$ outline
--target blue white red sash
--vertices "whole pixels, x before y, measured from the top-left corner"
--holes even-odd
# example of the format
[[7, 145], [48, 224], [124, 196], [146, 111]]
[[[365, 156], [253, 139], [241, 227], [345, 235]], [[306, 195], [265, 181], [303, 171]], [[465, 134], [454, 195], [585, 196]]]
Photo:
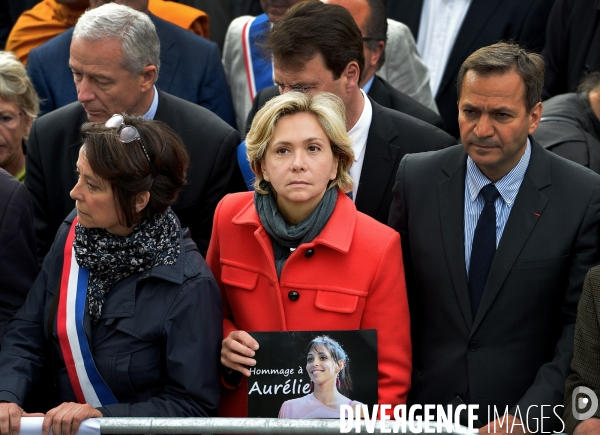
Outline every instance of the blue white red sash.
[[64, 250], [64, 259], [57, 316], [57, 330], [59, 342], [71, 384], [78, 402], [85, 403], [98, 407], [118, 403], [114, 396], [100, 375], [95, 365], [84, 329], [83, 324], [89, 272], [86, 268], [80, 268], [76, 262], [73, 246], [76, 225], [78, 221], [76, 217], [69, 231]]
[[258, 48], [258, 44], [266, 35], [270, 29], [271, 24], [266, 13], [249, 20], [244, 26], [242, 33], [242, 42], [247, 78], [251, 101], [253, 101], [257, 92], [267, 87], [274, 85], [273, 80], [273, 69], [272, 60], [264, 58]]

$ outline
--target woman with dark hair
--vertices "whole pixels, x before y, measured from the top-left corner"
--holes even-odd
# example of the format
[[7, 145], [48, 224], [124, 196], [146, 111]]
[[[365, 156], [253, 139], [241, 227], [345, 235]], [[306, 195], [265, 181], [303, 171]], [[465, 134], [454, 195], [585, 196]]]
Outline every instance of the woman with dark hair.
[[404, 404], [410, 387], [411, 367], [410, 324], [399, 235], [388, 227], [359, 212], [346, 193], [352, 191], [353, 182], [347, 171], [355, 159], [351, 141], [346, 131], [345, 110], [342, 100], [332, 94], [323, 92], [313, 95], [289, 92], [270, 100], [258, 113], [247, 136], [248, 161], [256, 177], [255, 191], [226, 196], [217, 207], [207, 261], [221, 289], [224, 309], [224, 336], [221, 355], [225, 387], [219, 411], [222, 416], [246, 416], [247, 384], [240, 374], [250, 376], [249, 367], [256, 364], [254, 356], [259, 344], [246, 331], [282, 331], [305, 330], [328, 330], [377, 329], [379, 403]]
[[309, 376], [312, 393], [305, 396], [287, 401], [283, 403], [279, 413], [279, 418], [340, 418], [340, 405], [361, 406], [361, 402], [353, 401], [348, 398], [352, 388], [352, 382], [349, 369], [350, 360], [340, 344], [328, 336], [324, 335], [315, 337], [308, 346], [306, 370]]
[[88, 123], [82, 127], [83, 144], [76, 164], [79, 180], [71, 192], [76, 208], [65, 220], [26, 300], [9, 325], [0, 350], [0, 403], [0, 431], [0, 435], [17, 433], [24, 411], [21, 407], [31, 385], [46, 367], [51, 367], [56, 387], [53, 395], [57, 406], [46, 413], [43, 426], [44, 433], [71, 435], [76, 433], [82, 420], [92, 417], [114, 416], [143, 417], [194, 417], [215, 415], [219, 397], [219, 374], [218, 357], [222, 332], [222, 315], [219, 291], [212, 275], [187, 231], [182, 228], [170, 207], [185, 182], [189, 159], [179, 137], [166, 124], [115, 114], [106, 124]]

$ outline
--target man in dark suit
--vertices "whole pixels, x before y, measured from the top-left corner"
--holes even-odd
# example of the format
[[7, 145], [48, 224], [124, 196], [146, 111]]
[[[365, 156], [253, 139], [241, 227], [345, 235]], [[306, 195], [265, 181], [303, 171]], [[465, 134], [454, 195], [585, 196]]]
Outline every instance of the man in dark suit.
[[[181, 136], [191, 159], [191, 168], [188, 174], [188, 185], [182, 190], [174, 209], [184, 227], [189, 227], [201, 253], [206, 253], [212, 226], [212, 219], [217, 203], [228, 192], [244, 189], [243, 182], [236, 165], [235, 150], [240, 141], [237, 131], [206, 109], [158, 90], [154, 85], [158, 72], [159, 41], [154, 27], [147, 15], [127, 7], [111, 3], [88, 11], [80, 18], [74, 32], [69, 63], [73, 73], [79, 100], [40, 118], [32, 125], [26, 162], [27, 174], [26, 184], [32, 196], [39, 257], [43, 259], [51, 244], [58, 227], [75, 205], [68, 193], [76, 182], [75, 165], [81, 145], [80, 128], [85, 121], [104, 122], [114, 114], [123, 112], [165, 122]], [[124, 46], [135, 47], [132, 52], [124, 50]]]
[[33, 226], [33, 217], [30, 197], [25, 186], [7, 172], [0, 168], [0, 342], [4, 334], [7, 323], [23, 303], [38, 273], [38, 267], [36, 259], [36, 244]]
[[[446, 126], [446, 131], [455, 136], [459, 137], [459, 129], [457, 121], [457, 94], [455, 86], [459, 69], [463, 61], [475, 50], [502, 40], [512, 40], [528, 48], [540, 51], [544, 45], [546, 24], [554, 0], [472, 0], [460, 25], [454, 41], [451, 41], [447, 61], [439, 72], [441, 80], [434, 95], [439, 111]], [[424, 41], [420, 39], [424, 6], [429, 0], [386, 0], [388, 16], [404, 23], [410, 28], [424, 59], [424, 53], [420, 50]], [[436, 9], [429, 6], [430, 13], [439, 14], [443, 8]], [[436, 22], [447, 21], [448, 17], [440, 18]], [[434, 72], [432, 66], [428, 65], [433, 78]], [[432, 44], [441, 45], [443, 41], [436, 41]], [[437, 32], [441, 31], [440, 25], [436, 25]], [[440, 57], [437, 53], [435, 59]]]
[[386, 224], [391, 202], [391, 190], [399, 162], [405, 154], [442, 149], [455, 143], [449, 135], [431, 125], [399, 112], [384, 108], [369, 98], [359, 87], [361, 75], [364, 65], [363, 40], [359, 29], [349, 12], [343, 7], [314, 0], [309, 0], [293, 6], [282, 19], [275, 23], [267, 39], [267, 46], [273, 54], [274, 68], [274, 78], [280, 91], [299, 90], [307, 92], [332, 92], [343, 100], [346, 108], [347, 126], [355, 154], [355, 161], [349, 173], [357, 181], [352, 193], [357, 209], [381, 222]]
[[[386, 11], [380, 0], [328, 0], [324, 3], [337, 4], [348, 9], [361, 31], [363, 38], [363, 50], [365, 58], [365, 65], [361, 75], [360, 87], [364, 90], [371, 99], [380, 105], [407, 114], [444, 130], [444, 123], [439, 115], [413, 98], [397, 89], [384, 79], [376, 74], [383, 64], [386, 54], [386, 43], [388, 22], [386, 18]], [[259, 93], [253, 103], [253, 107], [249, 113], [247, 126], [248, 130], [255, 113], [269, 99], [279, 94], [277, 87], [270, 87]]]
[[500, 416], [505, 414], [502, 428], [498, 419], [489, 424], [490, 431], [521, 433], [522, 428], [533, 431], [561, 429], [560, 415], [565, 381], [572, 355], [575, 316], [585, 272], [600, 259], [598, 248], [598, 226], [600, 222], [600, 175], [546, 151], [530, 136], [539, 124], [542, 111], [543, 59], [515, 45], [500, 43], [476, 51], [463, 63], [458, 77], [460, 130], [463, 144], [439, 152], [405, 156], [399, 167], [389, 222], [401, 235], [413, 333], [413, 382], [409, 403], [446, 405], [458, 395], [466, 402], [480, 405], [478, 419], [485, 424], [494, 419], [493, 405]]
[[[226, 79], [217, 45], [180, 27], [148, 13], [156, 29], [160, 42], [160, 74], [155, 86], [170, 94], [202, 106], [215, 113], [231, 125], [235, 126], [235, 121], [230, 91]], [[69, 52], [74, 27], [29, 52], [27, 71], [41, 100], [41, 115], [78, 100], [72, 72], [69, 68]], [[130, 2], [124, 0], [123, 4], [146, 13], [148, 12], [148, 0]]]

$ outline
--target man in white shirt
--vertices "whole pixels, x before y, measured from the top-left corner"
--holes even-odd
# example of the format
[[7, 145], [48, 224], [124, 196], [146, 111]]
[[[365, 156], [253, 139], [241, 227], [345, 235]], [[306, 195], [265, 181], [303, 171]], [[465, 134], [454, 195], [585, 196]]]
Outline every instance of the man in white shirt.
[[[265, 53], [258, 46], [275, 21], [282, 17], [287, 9], [303, 0], [260, 0], [265, 13], [256, 17], [244, 16], [235, 19], [229, 26], [223, 51], [223, 64], [231, 90], [238, 129], [243, 134], [246, 129], [246, 119], [256, 95], [260, 90], [272, 85], [272, 64]], [[378, 75], [385, 79], [396, 89], [406, 94], [428, 108], [437, 113], [438, 111], [428, 84], [429, 76], [427, 68], [418, 55], [414, 39], [406, 26], [396, 21], [388, 20], [387, 43], [387, 60], [383, 59], [377, 67], [379, 70]]]

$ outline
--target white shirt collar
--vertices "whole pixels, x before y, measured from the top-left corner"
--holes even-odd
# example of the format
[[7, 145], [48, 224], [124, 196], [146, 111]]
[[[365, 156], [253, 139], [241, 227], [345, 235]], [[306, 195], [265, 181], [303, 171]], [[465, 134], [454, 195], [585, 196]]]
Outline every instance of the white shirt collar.
[[142, 117], [143, 119], [148, 120], [153, 120], [156, 114], [159, 98], [157, 88], [153, 85], [153, 90], [154, 94], [152, 103], [149, 109]]
[[359, 182], [362, 170], [367, 139], [371, 124], [373, 115], [372, 103], [366, 94], [361, 88], [361, 92], [364, 99], [364, 105], [363, 110], [357, 122], [348, 133], [353, 143], [352, 148], [355, 155], [354, 163], [349, 172], [354, 181], [353, 194], [354, 201], [356, 199]]

